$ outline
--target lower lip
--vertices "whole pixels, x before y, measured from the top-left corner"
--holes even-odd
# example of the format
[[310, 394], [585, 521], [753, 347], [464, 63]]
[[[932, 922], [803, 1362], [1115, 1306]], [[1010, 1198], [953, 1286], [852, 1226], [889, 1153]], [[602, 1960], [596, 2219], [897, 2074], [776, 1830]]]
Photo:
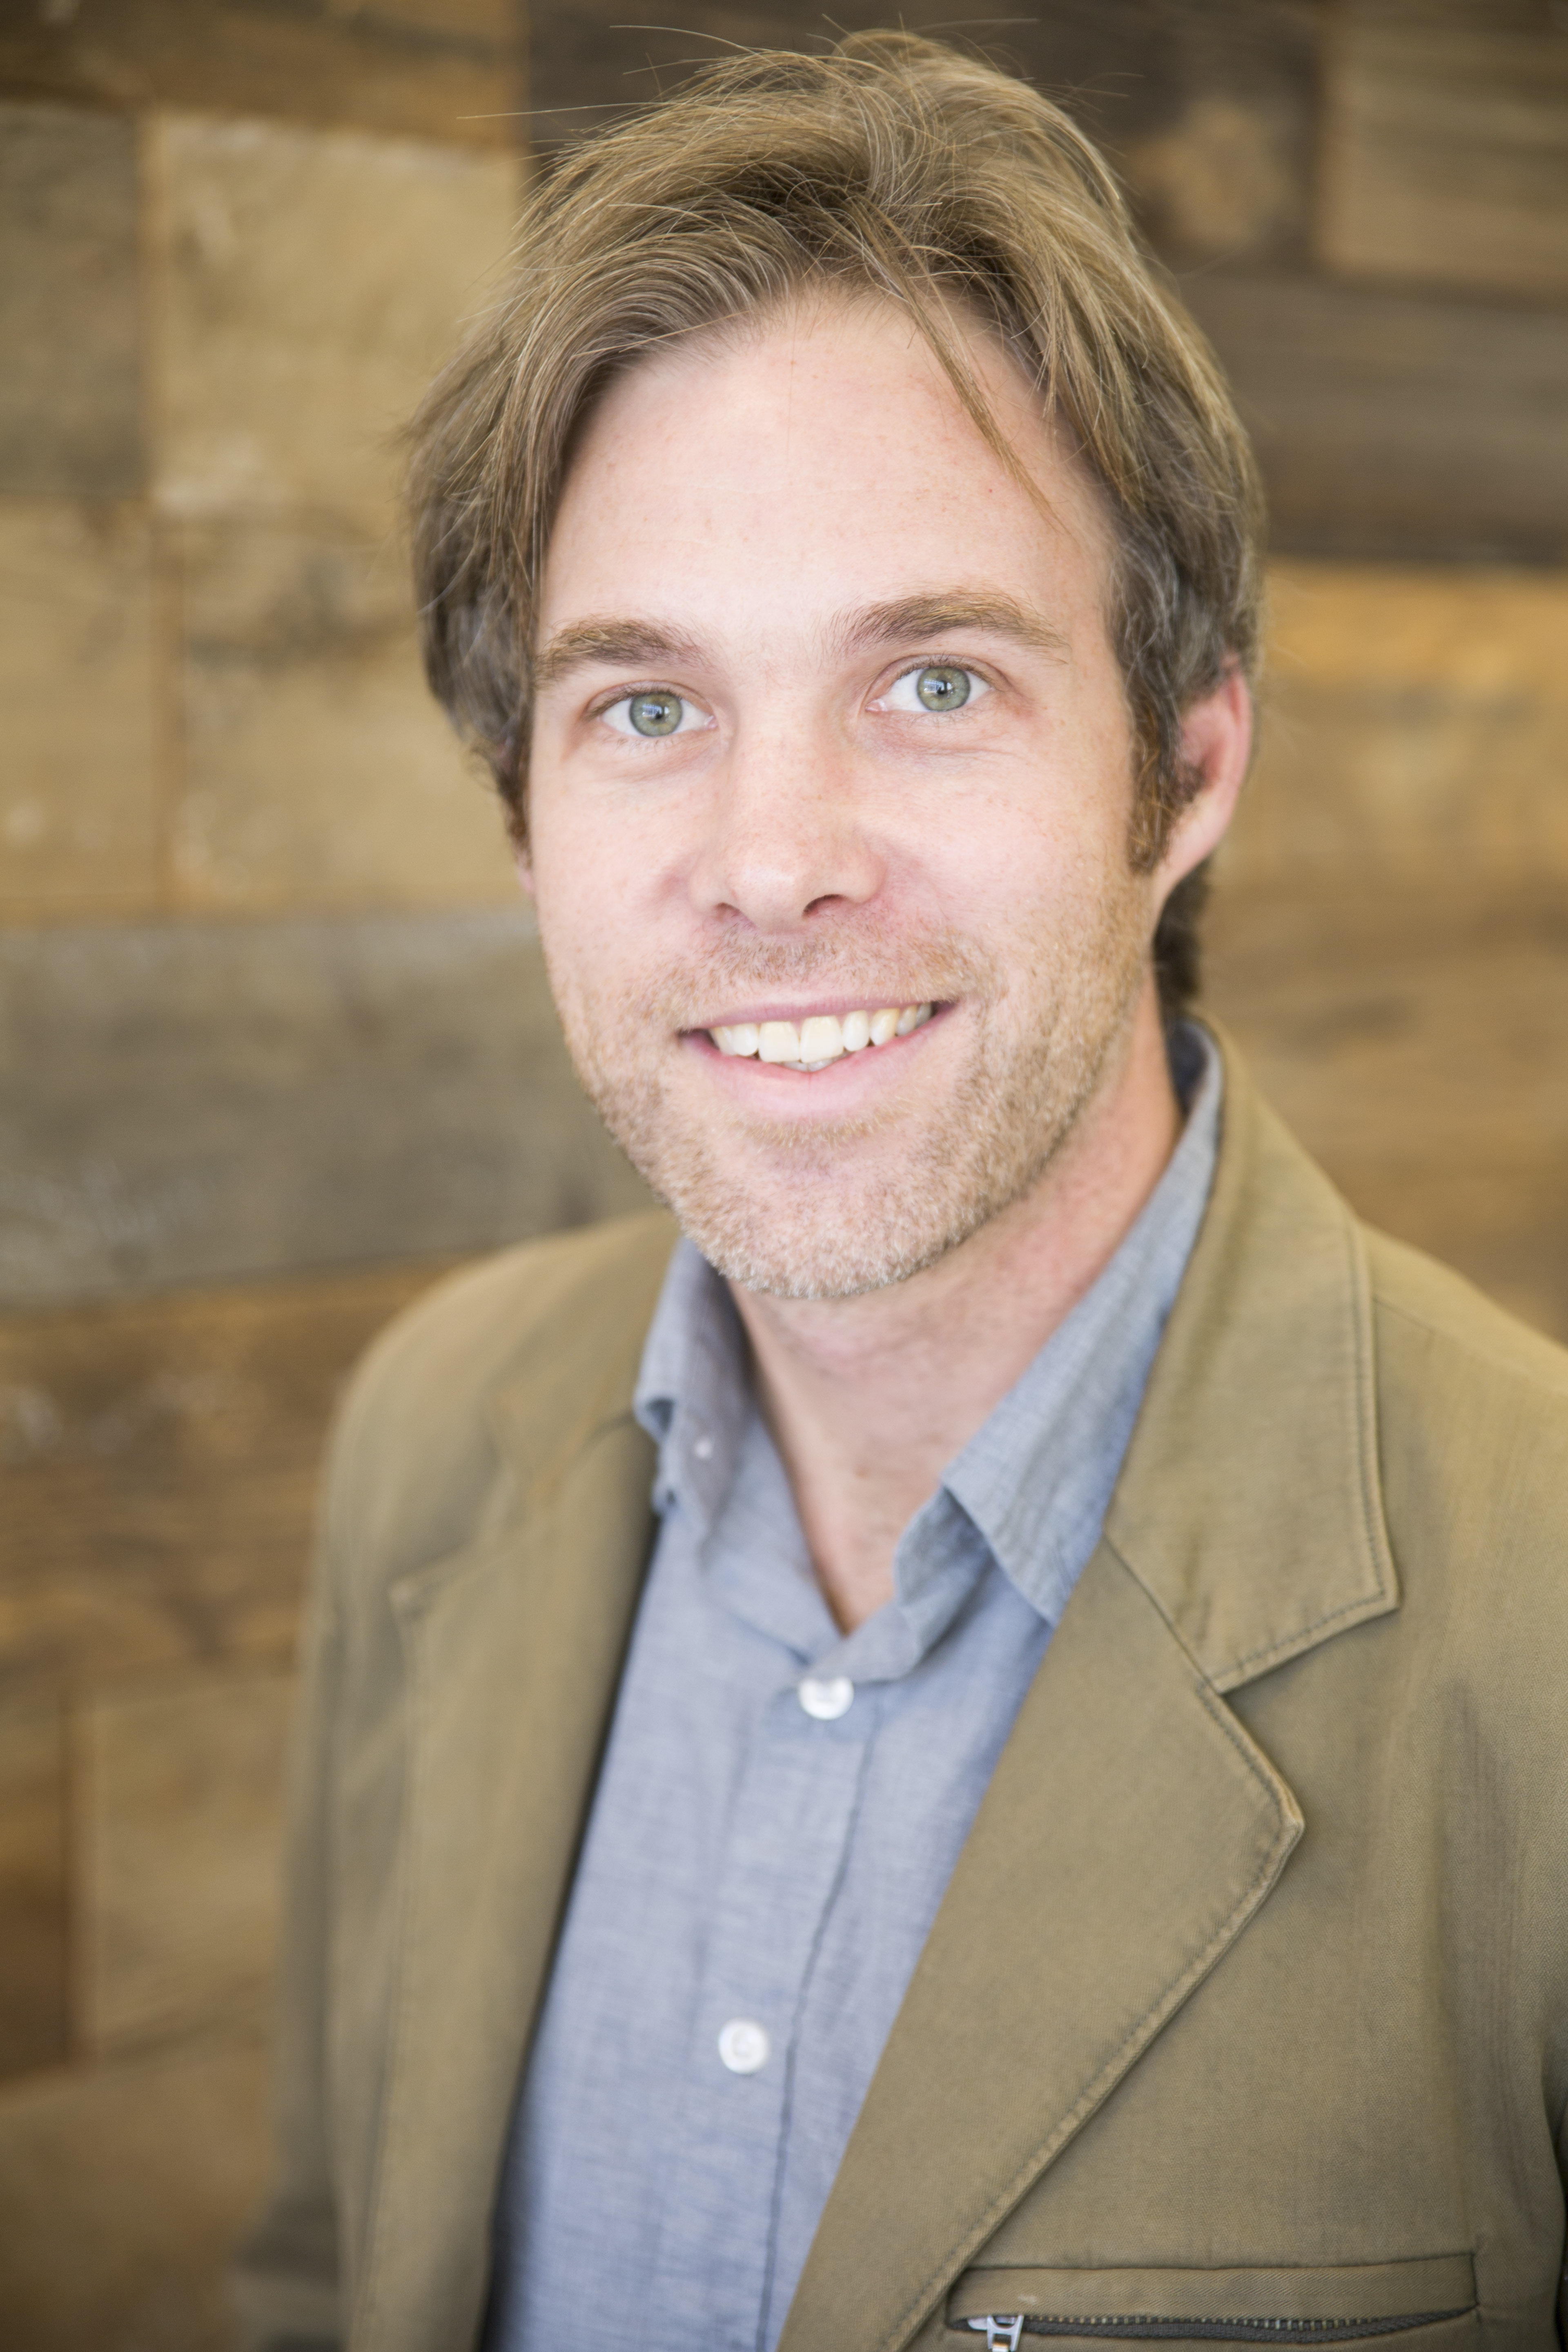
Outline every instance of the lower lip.
[[868, 1045], [853, 1053], [847, 1052], [815, 1072], [793, 1065], [763, 1062], [759, 1055], [724, 1055], [706, 1030], [683, 1032], [683, 1042], [692, 1049], [724, 1068], [786, 1086], [818, 1087], [839, 1079], [843, 1075], [873, 1064], [893, 1066], [902, 1064], [905, 1050], [917, 1045], [942, 1024], [952, 1007], [944, 1003], [934, 1010], [930, 1020], [901, 1037], [896, 1037], [880, 1046]]

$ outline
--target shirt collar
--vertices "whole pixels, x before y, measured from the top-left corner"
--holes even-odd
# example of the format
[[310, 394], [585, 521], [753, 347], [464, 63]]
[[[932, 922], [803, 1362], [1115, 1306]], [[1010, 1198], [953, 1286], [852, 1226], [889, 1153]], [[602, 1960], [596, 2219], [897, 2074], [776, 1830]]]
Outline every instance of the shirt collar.
[[1203, 1220], [1217, 1154], [1224, 1071], [1216, 1046], [1195, 1024], [1184, 1024], [1173, 1045], [1194, 1055], [1185, 1127], [1160, 1181], [1110, 1263], [944, 1475], [942, 1489], [966, 1513], [1021, 1594], [1054, 1623], [1100, 1535], [1157, 1350]]
[[634, 1397], [634, 1415], [659, 1449], [653, 1500], [661, 1515], [678, 1501], [694, 1509], [704, 1527], [713, 1519], [730, 1483], [753, 1410], [742, 1325], [727, 1286], [689, 1240], [682, 1235], [672, 1256], [647, 1339]]
[[[1204, 1214], [1216, 1156], [1223, 1077], [1219, 1054], [1205, 1032], [1191, 1022], [1172, 1031], [1171, 1064], [1188, 1111], [1184, 1129], [1159, 1182], [1114, 1257], [945, 1473], [941, 1487], [906, 1528], [895, 1558], [895, 1599], [832, 1652], [834, 1663], [861, 1681], [905, 1673], [942, 1636], [994, 1559], [1039, 1614], [1055, 1622], [1100, 1534], [1152, 1364]], [[634, 1400], [636, 1417], [659, 1447], [654, 1501], [661, 1515], [679, 1505], [705, 1536], [723, 1505], [749, 1438], [757, 1440], [742, 1328], [726, 1285], [684, 1236], [673, 1255], [646, 1344]]]

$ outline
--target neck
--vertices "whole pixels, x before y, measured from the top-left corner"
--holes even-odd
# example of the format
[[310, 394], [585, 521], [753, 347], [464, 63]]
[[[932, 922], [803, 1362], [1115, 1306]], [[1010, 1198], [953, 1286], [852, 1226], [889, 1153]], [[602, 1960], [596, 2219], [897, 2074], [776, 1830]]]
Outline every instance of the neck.
[[843, 1301], [782, 1300], [731, 1286], [752, 1347], [760, 1404], [787, 1470], [821, 1585], [841, 1627], [853, 1629], [893, 1595], [893, 1555], [905, 1525], [935, 1490], [943, 1472], [1108, 1264], [1157, 1184], [1181, 1130], [1152, 982], [1145, 988], [1121, 1052], [1058, 1156], [1031, 1192], [934, 1265], [905, 1282]]

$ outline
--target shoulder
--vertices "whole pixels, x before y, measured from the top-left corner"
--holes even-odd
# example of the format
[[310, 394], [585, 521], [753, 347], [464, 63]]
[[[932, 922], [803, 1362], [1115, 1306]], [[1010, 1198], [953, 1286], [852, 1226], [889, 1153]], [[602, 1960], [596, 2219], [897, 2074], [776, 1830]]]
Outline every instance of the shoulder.
[[1550, 1441], [1568, 1442], [1568, 1351], [1495, 1305], [1461, 1276], [1415, 1249], [1364, 1228], [1380, 1371], [1381, 1402], [1397, 1412], [1403, 1400], [1418, 1397], [1425, 1413], [1447, 1415], [1495, 1402]]
[[483, 1389], [544, 1342], [560, 1326], [596, 1325], [651, 1312], [677, 1236], [673, 1221], [659, 1211], [529, 1241], [447, 1276], [393, 1319], [369, 1349], [355, 1375], [354, 1389], [364, 1405], [405, 1389], [447, 1391], [454, 1379], [466, 1392]]
[[1476, 1651], [1552, 1648], [1553, 1676], [1562, 1671], [1554, 1634], [1568, 1635], [1568, 1352], [1504, 1312], [1457, 1275], [1402, 1244], [1371, 1232], [1366, 1237], [1375, 1336], [1378, 1444], [1386, 1518], [1404, 1586], [1440, 1576], [1448, 1591], [1447, 1612]]
[[638, 1360], [678, 1231], [667, 1214], [654, 1212], [524, 1244], [446, 1276], [393, 1320], [363, 1358], [343, 1399], [331, 1447], [326, 1496], [326, 1538], [374, 1550], [387, 1573], [439, 1555], [469, 1538], [504, 1466], [495, 1438], [498, 1402], [504, 1399], [511, 1423], [559, 1423], [575, 1414], [628, 1409]]

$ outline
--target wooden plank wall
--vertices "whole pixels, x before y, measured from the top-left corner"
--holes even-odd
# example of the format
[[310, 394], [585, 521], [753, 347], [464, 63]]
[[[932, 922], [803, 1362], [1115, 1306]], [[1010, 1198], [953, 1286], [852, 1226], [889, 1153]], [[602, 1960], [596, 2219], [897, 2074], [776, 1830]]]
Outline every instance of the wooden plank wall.
[[[393, 516], [394, 428], [504, 249], [517, 185], [519, 108], [542, 152], [649, 92], [717, 42], [822, 40], [826, 20], [791, 1], [682, 7], [683, 32], [628, 31], [611, 0], [536, 0], [526, 38], [507, 0], [128, 0], [72, 9], [28, 4], [0, 22], [0, 2340], [22, 2352], [195, 2351], [224, 2342], [221, 2257], [264, 2163], [260, 2070], [293, 1633], [321, 1432], [345, 1370], [377, 1325], [457, 1256], [637, 1199], [572, 1085], [492, 813], [422, 696]], [[943, 20], [1062, 97], [1114, 154], [1149, 236], [1226, 361], [1262, 454], [1274, 505], [1273, 648], [1261, 757], [1213, 909], [1209, 994], [1288, 1114], [1366, 1213], [1451, 1258], [1525, 1316], [1568, 1338], [1568, 31], [1552, 0], [1058, 0], [1002, 26], [985, 0], [949, 0]]]
[[28, 1], [0, 19], [0, 2339], [10, 2352], [193, 2351], [228, 2340], [222, 2266], [265, 2166], [262, 2044], [271, 1965], [282, 1762], [316, 1461], [334, 1392], [372, 1332], [457, 1254], [596, 1212], [628, 1195], [563, 1066], [494, 813], [422, 689], [395, 520], [396, 429], [506, 247], [516, 208], [521, 43], [509, 0], [403, 0], [380, 10], [252, 0]]

